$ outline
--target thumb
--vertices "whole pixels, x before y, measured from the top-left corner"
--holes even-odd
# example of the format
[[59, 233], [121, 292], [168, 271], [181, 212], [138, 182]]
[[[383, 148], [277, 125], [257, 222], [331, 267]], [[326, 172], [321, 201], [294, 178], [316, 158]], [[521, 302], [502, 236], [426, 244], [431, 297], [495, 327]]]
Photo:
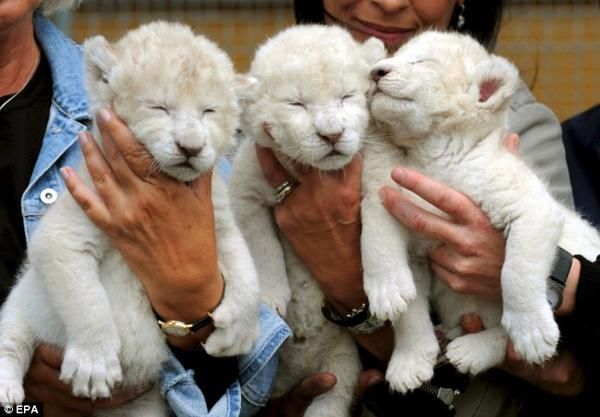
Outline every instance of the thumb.
[[478, 315], [474, 314], [466, 314], [461, 317], [461, 326], [465, 334], [481, 332], [483, 329], [483, 324], [481, 319]]

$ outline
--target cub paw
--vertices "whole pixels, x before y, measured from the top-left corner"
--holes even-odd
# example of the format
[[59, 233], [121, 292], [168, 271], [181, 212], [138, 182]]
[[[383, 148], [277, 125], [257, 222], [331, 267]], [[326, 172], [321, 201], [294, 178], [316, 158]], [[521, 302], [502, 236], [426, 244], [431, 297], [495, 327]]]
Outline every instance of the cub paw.
[[416, 298], [416, 288], [413, 279], [412, 274], [408, 268], [404, 268], [398, 271], [390, 272], [385, 274], [371, 275], [365, 274], [365, 291], [369, 301], [369, 307], [372, 314], [381, 319], [393, 321], [408, 309], [408, 304]]
[[388, 366], [386, 374], [386, 378], [392, 390], [397, 391], [403, 394], [419, 387], [433, 377], [434, 369], [439, 351], [439, 347], [436, 342], [428, 347], [420, 346], [416, 349], [412, 349], [408, 351], [394, 352]]
[[19, 404], [23, 402], [25, 397], [24, 391], [22, 385], [20, 381], [4, 380], [0, 380], [0, 405], [15, 404]]
[[215, 329], [208, 338], [204, 344], [204, 348], [209, 355], [219, 357], [238, 356], [236, 355], [246, 354], [250, 352], [259, 334], [258, 319], [258, 312], [252, 312], [242, 317], [231, 314], [231, 309], [221, 306], [213, 313], [213, 318]]
[[261, 294], [261, 301], [272, 309], [276, 311], [281, 317], [285, 317], [287, 311], [287, 307], [291, 299], [291, 291], [288, 287], [283, 289], [271, 289], [268, 291]]
[[78, 397], [87, 397], [92, 399], [107, 398], [111, 396], [111, 391], [116, 385], [122, 381], [122, 371], [118, 355], [119, 347], [110, 345], [107, 343], [88, 346], [83, 346], [69, 345], [66, 347], [60, 376], [61, 381], [72, 385], [73, 394]]
[[505, 311], [502, 318], [502, 324], [513, 343], [515, 351], [527, 362], [533, 364], [541, 364], [555, 355], [560, 335], [560, 331], [550, 308], [546, 305], [536, 310], [520, 313], [514, 313]]
[[445, 355], [449, 362], [461, 373], [475, 375], [501, 363], [504, 358], [506, 350], [506, 342], [493, 343], [477, 334], [469, 334], [457, 338], [450, 342], [446, 348]]

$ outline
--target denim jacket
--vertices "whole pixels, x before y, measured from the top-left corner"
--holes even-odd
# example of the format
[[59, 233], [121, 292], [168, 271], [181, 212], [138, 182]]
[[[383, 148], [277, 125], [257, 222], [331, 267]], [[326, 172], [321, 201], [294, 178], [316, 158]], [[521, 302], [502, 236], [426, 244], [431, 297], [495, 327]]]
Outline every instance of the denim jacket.
[[278, 359], [276, 352], [290, 334], [290, 330], [280, 317], [266, 306], [261, 305], [259, 317], [260, 327], [260, 336], [250, 353], [239, 357], [239, 370], [238, 379], [227, 389], [226, 393], [209, 411], [202, 393], [194, 381], [193, 370], [185, 370], [171, 354], [168, 362], [161, 372], [161, 393], [168, 403], [173, 413], [178, 417], [248, 417], [253, 415], [266, 404], [271, 392], [274, 379], [277, 371]]
[[[83, 53], [80, 47], [67, 37], [48, 20], [37, 12], [34, 18], [35, 36], [49, 63], [53, 82], [53, 94], [49, 119], [42, 145], [30, 182], [21, 199], [21, 204], [26, 236], [29, 240], [41, 217], [66, 188], [59, 171], [62, 166], [78, 167], [83, 159], [76, 139], [80, 132], [89, 128], [92, 120], [84, 87]], [[260, 336], [251, 353], [240, 358], [240, 370], [238, 379], [212, 409], [208, 412], [203, 396], [193, 379], [192, 371], [185, 371], [174, 356], [170, 357], [161, 374], [161, 391], [177, 417], [225, 417], [250, 416], [266, 403], [272, 388], [277, 366], [277, 351], [290, 332], [288, 328], [278, 315], [263, 306], [260, 311]], [[219, 162], [218, 170], [222, 177], [228, 179], [229, 165], [225, 159]]]

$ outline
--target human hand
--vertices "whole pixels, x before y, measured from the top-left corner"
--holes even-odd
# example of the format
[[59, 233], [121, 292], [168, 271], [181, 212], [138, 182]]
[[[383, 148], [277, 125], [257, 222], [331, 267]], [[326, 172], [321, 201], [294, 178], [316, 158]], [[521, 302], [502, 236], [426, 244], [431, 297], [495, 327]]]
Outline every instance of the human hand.
[[449, 218], [439, 216], [419, 207], [400, 191], [385, 186], [382, 190], [382, 201], [391, 214], [413, 231], [441, 243], [428, 253], [432, 271], [454, 291], [464, 294], [472, 294], [491, 299], [501, 299], [500, 275], [504, 258], [505, 236], [493, 227], [485, 213], [467, 196], [417, 172], [406, 168], [395, 168], [392, 172], [392, 179], [402, 187], [413, 192], [447, 214]]
[[27, 401], [36, 401], [44, 403], [44, 416], [49, 417], [81, 417], [89, 415], [95, 410], [114, 408], [132, 400], [148, 390], [151, 386], [117, 392], [110, 398], [93, 401], [87, 398], [79, 398], [72, 396], [72, 387], [59, 379], [62, 360], [62, 352], [49, 345], [42, 344], [36, 349], [29, 369], [24, 380], [24, 385]]
[[[307, 409], [315, 398], [327, 392], [334, 387], [337, 382], [335, 375], [328, 372], [319, 372], [310, 375], [304, 378], [282, 397], [270, 401], [266, 408], [265, 417], [302, 417]], [[355, 389], [355, 398], [359, 403], [367, 388], [381, 382], [384, 378], [382, 373], [374, 369], [370, 369], [362, 372], [359, 377], [357, 385]], [[360, 407], [356, 406], [351, 415], [360, 415]]]
[[[298, 256], [317, 280], [331, 303], [342, 313], [362, 304], [366, 299], [362, 284], [362, 269], [360, 247], [361, 224], [360, 217], [362, 156], [357, 156], [343, 171], [323, 172], [306, 166], [297, 166], [297, 179], [300, 184], [282, 202], [274, 207], [274, 214], [278, 227], [290, 243]], [[264, 174], [269, 184], [275, 188], [285, 181], [290, 176], [278, 162], [271, 150], [257, 145], [256, 152]]]
[[[511, 341], [508, 341], [505, 361], [499, 368], [519, 378], [524, 380], [537, 387], [554, 395], [567, 396], [575, 396], [582, 392], [585, 382], [583, 371], [573, 356], [569, 351], [563, 351], [543, 364], [539, 365], [532, 365], [525, 362], [518, 354], [515, 350]], [[483, 324], [480, 318], [476, 315], [472, 314], [462, 316], [461, 325], [465, 333], [475, 333], [483, 330]]]
[[125, 124], [108, 111], [100, 111], [98, 121], [106, 156], [102, 154], [96, 142], [86, 133], [80, 135], [80, 145], [96, 191], [89, 189], [70, 168], [63, 169], [62, 173], [70, 193], [92, 221], [110, 237], [111, 241], [143, 283], [154, 308], [162, 317], [189, 322], [196, 320], [215, 308], [221, 298], [223, 286], [217, 263], [214, 214], [211, 197], [211, 174], [204, 175], [188, 186], [152, 169], [155, 165], [150, 155], [134, 137]]

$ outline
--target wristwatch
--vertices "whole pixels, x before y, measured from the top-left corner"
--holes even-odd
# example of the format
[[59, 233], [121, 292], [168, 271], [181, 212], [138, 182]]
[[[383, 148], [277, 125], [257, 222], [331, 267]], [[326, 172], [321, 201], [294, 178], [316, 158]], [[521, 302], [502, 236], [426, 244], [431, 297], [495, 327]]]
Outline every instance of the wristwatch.
[[211, 324], [213, 320], [211, 313], [210, 313], [203, 317], [199, 320], [192, 323], [186, 323], [181, 321], [175, 320], [170, 320], [166, 321], [161, 318], [157, 315], [157, 321], [161, 329], [166, 335], [180, 337], [186, 336], [191, 334], [202, 328], [207, 326]]
[[182, 337], [190, 335], [202, 328], [203, 328], [213, 323], [213, 319], [212, 315], [214, 311], [222, 302], [225, 295], [225, 280], [222, 274], [221, 278], [223, 281], [223, 291], [219, 302], [213, 311], [208, 313], [203, 317], [192, 323], [187, 323], [177, 320], [166, 320], [160, 317], [157, 312], [153, 309], [154, 314], [157, 320], [159, 326], [164, 333], [169, 336]]
[[551, 306], [553, 311], [555, 311], [561, 306], [563, 298], [563, 293], [572, 264], [572, 254], [559, 247], [558, 248], [553, 268], [550, 275], [547, 280], [547, 286], [546, 297]]
[[350, 331], [357, 334], [371, 334], [384, 328], [388, 322], [382, 320], [371, 314], [368, 302], [363, 303], [359, 307], [351, 309], [351, 312], [343, 316], [337, 313], [329, 301], [324, 299], [321, 307], [321, 311], [324, 317], [329, 321], [341, 327], [345, 327]]

